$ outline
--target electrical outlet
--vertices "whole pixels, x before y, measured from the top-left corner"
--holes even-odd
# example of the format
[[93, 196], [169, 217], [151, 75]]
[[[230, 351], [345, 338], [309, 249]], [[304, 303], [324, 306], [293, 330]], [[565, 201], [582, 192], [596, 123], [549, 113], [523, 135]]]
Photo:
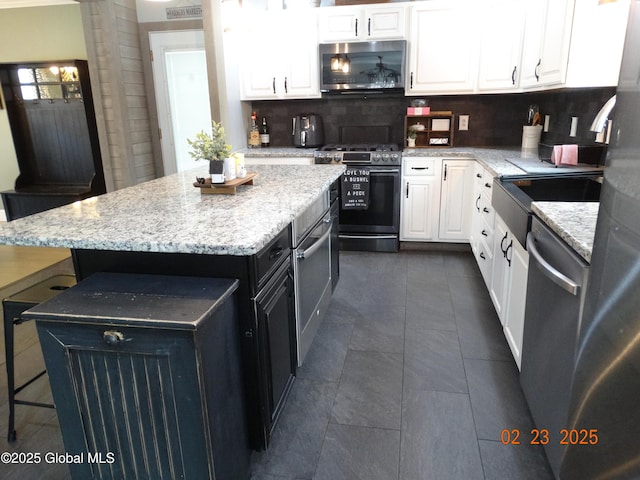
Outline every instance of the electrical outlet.
[[573, 116], [571, 120], [571, 123], [569, 136], [572, 137], [576, 137], [577, 133], [578, 121], [578, 117]]
[[465, 131], [469, 129], [469, 115], [459, 115], [459, 130], [461, 131]]

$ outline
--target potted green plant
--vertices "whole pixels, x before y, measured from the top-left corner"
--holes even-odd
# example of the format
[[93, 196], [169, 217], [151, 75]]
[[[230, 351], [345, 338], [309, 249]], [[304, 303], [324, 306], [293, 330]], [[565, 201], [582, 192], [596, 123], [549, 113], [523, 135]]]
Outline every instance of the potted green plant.
[[212, 120], [211, 135], [203, 130], [196, 134], [193, 139], [186, 139], [191, 149], [189, 153], [192, 158], [196, 160], [208, 160], [212, 183], [225, 183], [223, 171], [224, 167], [224, 160], [230, 156], [232, 146], [226, 143], [224, 129], [221, 123]]
[[412, 128], [409, 128], [407, 141], [408, 143], [408, 147], [415, 147], [415, 142], [417, 137], [417, 133], [416, 129]]

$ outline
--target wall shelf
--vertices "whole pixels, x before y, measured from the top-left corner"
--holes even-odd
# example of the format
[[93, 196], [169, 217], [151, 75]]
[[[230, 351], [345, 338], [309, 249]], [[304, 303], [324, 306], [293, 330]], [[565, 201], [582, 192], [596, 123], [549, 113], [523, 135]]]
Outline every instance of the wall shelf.
[[404, 131], [406, 140], [410, 131], [414, 126], [419, 125], [425, 126], [423, 130], [416, 130], [417, 138], [416, 136], [415, 148], [440, 148], [453, 146], [454, 126], [454, 115], [450, 112], [433, 112], [427, 115], [413, 116], [405, 116]]

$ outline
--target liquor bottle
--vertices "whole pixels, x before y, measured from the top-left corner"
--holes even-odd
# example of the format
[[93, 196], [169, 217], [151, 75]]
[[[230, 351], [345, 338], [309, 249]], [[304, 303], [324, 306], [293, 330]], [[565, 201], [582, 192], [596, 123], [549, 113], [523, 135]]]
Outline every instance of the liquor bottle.
[[256, 148], [260, 147], [260, 134], [259, 129], [257, 123], [257, 115], [254, 111], [251, 116], [250, 121], [248, 135], [248, 148]]
[[265, 117], [263, 115], [262, 120], [262, 124], [260, 132], [260, 136], [261, 146], [264, 147], [269, 147], [270, 143], [270, 139], [269, 128]]

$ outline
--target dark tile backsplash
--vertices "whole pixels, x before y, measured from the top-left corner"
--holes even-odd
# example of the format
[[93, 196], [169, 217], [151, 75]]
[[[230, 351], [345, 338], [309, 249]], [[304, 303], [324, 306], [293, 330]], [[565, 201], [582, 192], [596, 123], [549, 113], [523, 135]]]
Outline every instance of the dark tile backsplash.
[[[454, 141], [454, 146], [517, 146], [521, 144], [522, 128], [526, 121], [528, 105], [537, 104], [541, 115], [550, 114], [550, 131], [542, 135], [542, 141], [557, 144], [563, 143], [594, 144], [595, 133], [589, 132], [589, 127], [596, 114], [608, 98], [615, 93], [615, 87], [608, 88], [568, 89], [531, 93], [444, 96], [425, 96], [433, 111], [449, 110], [456, 114]], [[291, 128], [293, 116], [303, 113], [316, 113], [322, 116], [326, 143], [339, 143], [340, 126], [353, 126], [385, 125], [390, 127], [390, 142], [405, 145], [403, 128], [406, 108], [415, 97], [377, 95], [359, 96], [331, 96], [320, 99], [298, 100], [254, 101], [251, 108], [257, 112], [259, 117], [266, 116], [270, 125], [272, 146], [285, 147], [292, 146]], [[469, 131], [458, 131], [457, 114], [468, 114], [470, 118]], [[579, 117], [577, 138], [569, 137], [572, 116]], [[379, 142], [387, 140], [380, 137]]]

